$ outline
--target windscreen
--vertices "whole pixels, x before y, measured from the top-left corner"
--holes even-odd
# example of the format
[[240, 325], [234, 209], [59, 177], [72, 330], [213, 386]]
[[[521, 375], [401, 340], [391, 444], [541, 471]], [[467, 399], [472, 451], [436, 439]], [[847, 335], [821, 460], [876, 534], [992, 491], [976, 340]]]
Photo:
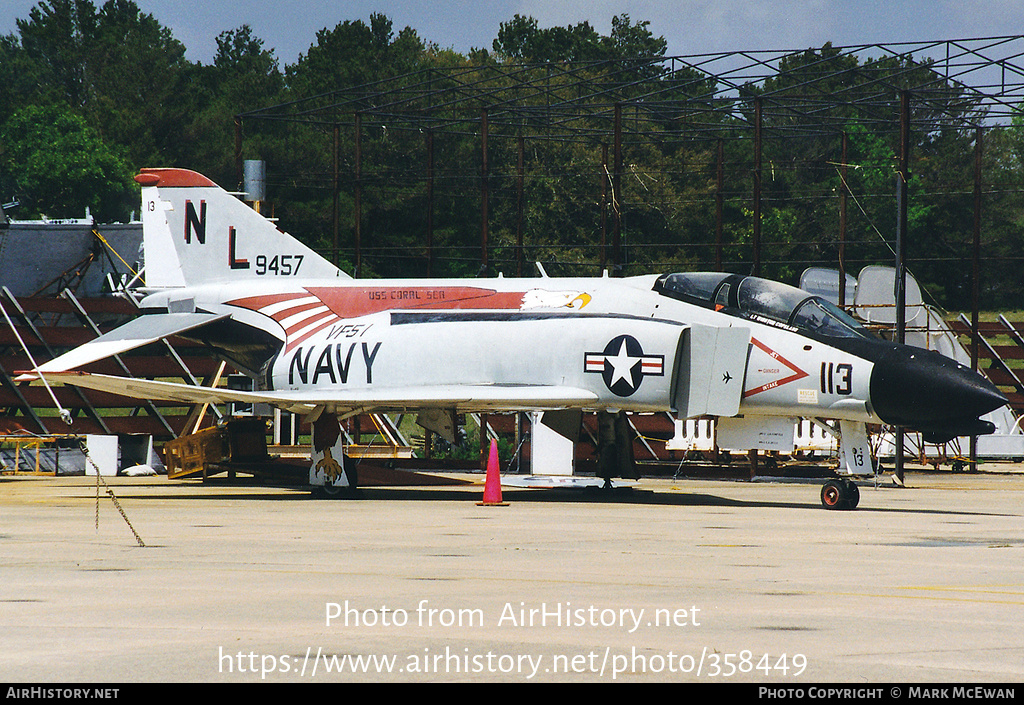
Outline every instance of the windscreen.
[[663, 295], [705, 307], [743, 316], [763, 318], [794, 327], [802, 331], [829, 337], [874, 337], [861, 324], [830, 302], [800, 289], [771, 280], [724, 273], [675, 273], [661, 276], [653, 288]]

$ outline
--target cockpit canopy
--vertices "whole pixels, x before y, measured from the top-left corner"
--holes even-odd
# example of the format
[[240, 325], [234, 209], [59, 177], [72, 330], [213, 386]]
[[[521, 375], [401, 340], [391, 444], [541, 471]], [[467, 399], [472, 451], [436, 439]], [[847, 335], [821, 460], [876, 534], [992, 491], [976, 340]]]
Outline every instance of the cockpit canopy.
[[756, 320], [760, 319], [783, 324], [813, 335], [835, 338], [875, 338], [870, 332], [854, 319], [829, 301], [797, 288], [774, 281], [748, 276], [714, 272], [697, 273], [674, 273], [661, 276], [654, 285], [654, 290], [665, 296], [726, 313]]

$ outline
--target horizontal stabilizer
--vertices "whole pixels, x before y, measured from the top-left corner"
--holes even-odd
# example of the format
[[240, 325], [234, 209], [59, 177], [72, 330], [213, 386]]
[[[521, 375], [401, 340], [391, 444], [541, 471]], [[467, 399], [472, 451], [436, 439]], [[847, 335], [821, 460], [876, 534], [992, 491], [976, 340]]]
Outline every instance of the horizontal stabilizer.
[[229, 314], [191, 313], [169, 313], [161, 314], [143, 315], [129, 322], [40, 366], [37, 371], [45, 373], [68, 371], [99, 360], [155, 342], [163, 338], [188, 331], [229, 317]]
[[355, 390], [323, 389], [300, 391], [237, 391], [219, 387], [211, 388], [187, 384], [73, 372], [45, 373], [47, 380], [126, 396], [189, 403], [204, 403], [215, 404], [228, 402], [265, 403], [296, 413], [308, 413], [321, 406], [337, 413], [378, 411], [383, 412], [433, 408], [455, 408], [462, 412], [506, 410], [511, 411], [546, 410], [591, 404], [597, 401], [597, 395], [587, 390], [564, 386], [500, 385], [461, 385], [367, 388]]

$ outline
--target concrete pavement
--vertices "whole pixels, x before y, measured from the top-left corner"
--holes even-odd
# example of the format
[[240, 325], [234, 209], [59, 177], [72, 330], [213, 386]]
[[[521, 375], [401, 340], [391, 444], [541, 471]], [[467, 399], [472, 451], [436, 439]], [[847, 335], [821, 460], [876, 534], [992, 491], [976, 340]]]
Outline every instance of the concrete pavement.
[[579, 491], [504, 490], [507, 507], [478, 507], [482, 486], [365, 488], [355, 500], [316, 499], [304, 490], [242, 485], [181, 483], [159, 478], [107, 478], [144, 548], [104, 494], [96, 530], [94, 478], [0, 478], [0, 681], [11, 682], [653, 681], [798, 683], [1015, 682], [1024, 677], [1024, 477], [1018, 474], [909, 474], [907, 489], [862, 485], [860, 508], [846, 513], [821, 509], [818, 483], [641, 480], [634, 490], [609, 496]]

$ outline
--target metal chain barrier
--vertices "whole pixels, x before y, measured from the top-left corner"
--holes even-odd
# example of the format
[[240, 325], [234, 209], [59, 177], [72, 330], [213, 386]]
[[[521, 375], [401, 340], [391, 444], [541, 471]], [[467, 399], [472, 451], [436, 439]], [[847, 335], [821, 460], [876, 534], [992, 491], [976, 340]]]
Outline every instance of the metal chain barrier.
[[99, 468], [88, 452], [85, 440], [81, 440], [80, 446], [87, 460], [94, 470], [97, 478], [96, 487], [96, 498], [95, 527], [98, 532], [99, 523], [100, 485], [102, 484], [107, 494], [122, 517], [132, 532], [137, 542], [140, 547], [145, 547], [145, 544], [133, 526], [109, 485], [102, 478]]

